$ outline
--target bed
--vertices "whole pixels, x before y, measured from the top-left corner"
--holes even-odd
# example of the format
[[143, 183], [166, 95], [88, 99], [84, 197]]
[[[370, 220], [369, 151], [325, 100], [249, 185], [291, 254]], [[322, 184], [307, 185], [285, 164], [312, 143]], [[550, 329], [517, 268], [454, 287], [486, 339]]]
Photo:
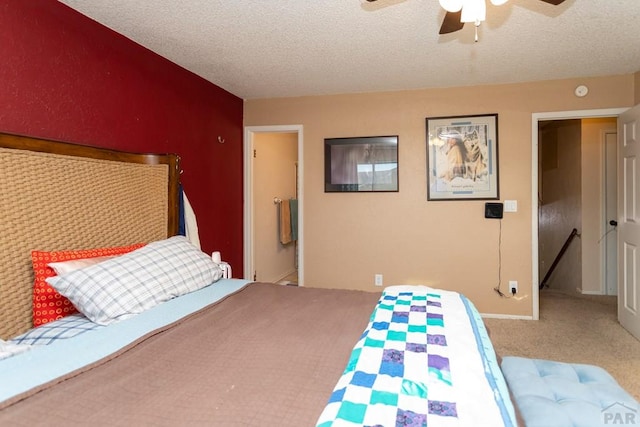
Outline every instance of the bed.
[[[0, 161], [9, 167], [0, 172], [2, 214], [0, 260], [4, 277], [0, 290], [0, 336], [6, 356], [0, 352], [0, 425], [208, 425], [285, 426], [427, 425], [436, 426], [516, 426], [513, 406], [484, 324], [472, 303], [460, 294], [421, 286], [392, 286], [381, 293], [286, 286], [224, 278], [210, 256], [199, 251], [178, 233], [178, 199], [179, 158], [175, 155], [137, 155], [0, 133]], [[34, 290], [45, 269], [56, 270], [43, 280], [71, 301], [69, 310], [45, 320], [36, 320], [36, 312], [46, 315]]]

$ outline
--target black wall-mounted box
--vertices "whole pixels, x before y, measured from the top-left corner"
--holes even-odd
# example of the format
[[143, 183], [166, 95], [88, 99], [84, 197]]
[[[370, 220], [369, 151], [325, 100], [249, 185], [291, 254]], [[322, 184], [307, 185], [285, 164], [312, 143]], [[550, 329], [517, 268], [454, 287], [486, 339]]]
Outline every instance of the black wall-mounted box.
[[502, 219], [503, 217], [503, 203], [500, 203], [488, 202], [486, 203], [485, 204], [485, 218]]

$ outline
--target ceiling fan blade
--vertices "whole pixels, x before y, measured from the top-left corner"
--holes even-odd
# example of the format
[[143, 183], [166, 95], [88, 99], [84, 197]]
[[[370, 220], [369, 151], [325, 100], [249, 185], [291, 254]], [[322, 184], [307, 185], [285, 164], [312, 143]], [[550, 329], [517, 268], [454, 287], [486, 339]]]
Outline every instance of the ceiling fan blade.
[[463, 28], [464, 24], [461, 20], [461, 11], [456, 12], [447, 12], [445, 16], [439, 32], [439, 34], [446, 34], [455, 32]]
[[566, 0], [541, 0], [541, 1], [554, 5], [559, 5], [565, 1]]

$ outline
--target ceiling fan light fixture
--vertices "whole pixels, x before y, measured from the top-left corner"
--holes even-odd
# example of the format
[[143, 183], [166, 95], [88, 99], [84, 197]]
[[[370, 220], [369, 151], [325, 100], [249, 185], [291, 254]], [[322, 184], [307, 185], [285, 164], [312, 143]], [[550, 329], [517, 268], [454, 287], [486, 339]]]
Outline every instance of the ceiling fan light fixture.
[[[475, 41], [478, 42], [478, 30], [482, 22], [486, 20], [486, 0], [439, 0], [439, 4], [446, 11], [439, 33], [440, 35], [453, 33], [462, 29], [465, 23], [472, 22], [475, 27]], [[539, 0], [545, 3], [556, 5], [562, 4], [565, 0]], [[499, 6], [504, 4], [509, 0], [490, 0], [492, 5]], [[374, 0], [366, 0], [369, 1], [376, 1]]]
[[461, 10], [463, 6], [463, 0], [439, 0], [439, 3], [442, 8], [449, 12], [457, 12]]
[[486, 19], [486, 4], [485, 0], [463, 0], [463, 4], [461, 18], [461, 22], [471, 22], [478, 26]]

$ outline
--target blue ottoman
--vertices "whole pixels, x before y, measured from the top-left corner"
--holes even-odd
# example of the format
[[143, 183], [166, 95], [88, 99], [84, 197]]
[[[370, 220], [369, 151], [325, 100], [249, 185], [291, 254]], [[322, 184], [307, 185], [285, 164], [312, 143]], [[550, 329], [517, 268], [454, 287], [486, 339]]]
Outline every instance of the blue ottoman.
[[553, 361], [515, 357], [503, 357], [501, 367], [515, 403], [527, 427], [567, 427], [640, 426], [640, 404], [622, 388], [608, 372], [597, 366], [581, 364], [572, 364]]

